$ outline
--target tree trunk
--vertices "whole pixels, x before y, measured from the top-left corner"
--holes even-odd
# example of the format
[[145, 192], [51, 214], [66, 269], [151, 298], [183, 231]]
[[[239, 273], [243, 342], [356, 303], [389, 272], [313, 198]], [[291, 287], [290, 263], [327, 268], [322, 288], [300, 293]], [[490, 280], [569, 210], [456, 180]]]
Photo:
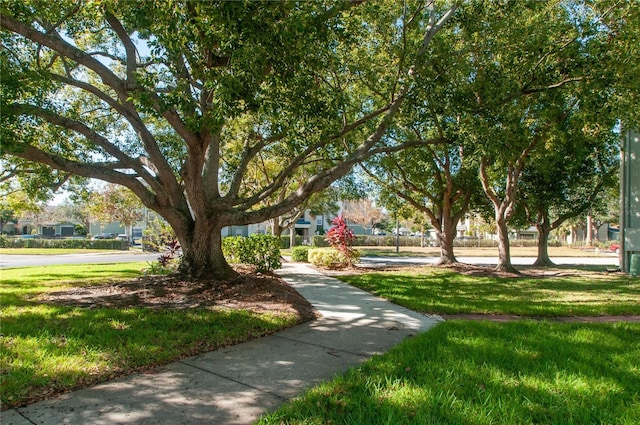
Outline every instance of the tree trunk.
[[536, 225], [538, 232], [539, 237], [538, 244], [537, 259], [532, 265], [538, 267], [551, 267], [555, 265], [550, 259], [548, 253], [548, 240], [551, 229], [551, 227], [545, 217], [542, 223], [537, 223]]
[[204, 279], [211, 278], [217, 280], [228, 280], [237, 276], [237, 271], [236, 273], [227, 262], [222, 251], [222, 227], [218, 225], [210, 225], [204, 230], [202, 222], [200, 225], [196, 225], [194, 230], [182, 236], [175, 226], [173, 227], [177, 234], [183, 251], [182, 259], [178, 271], [181, 274], [192, 279]]
[[506, 222], [503, 218], [496, 215], [497, 232], [498, 240], [498, 256], [499, 254], [498, 263], [495, 270], [499, 271], [513, 273], [519, 273], [513, 266], [511, 263], [510, 250], [510, 245], [508, 235], [508, 228]]
[[294, 225], [290, 227], [289, 228], [290, 246], [290, 248], [293, 248], [295, 245], [296, 240], [296, 236], [295, 225]]
[[593, 237], [593, 227], [592, 216], [588, 213], [586, 220], [586, 235], [585, 244], [586, 246], [590, 246], [592, 245]]
[[439, 241], [441, 256], [438, 264], [443, 265], [456, 264], [457, 260], [454, 253], [453, 242], [456, 235], [456, 222], [452, 222], [449, 220], [443, 220], [442, 229], [436, 228], [436, 233]]
[[279, 218], [274, 218], [273, 220], [272, 233], [275, 236], [280, 237], [285, 228], [286, 227], [281, 226], [279, 222]]

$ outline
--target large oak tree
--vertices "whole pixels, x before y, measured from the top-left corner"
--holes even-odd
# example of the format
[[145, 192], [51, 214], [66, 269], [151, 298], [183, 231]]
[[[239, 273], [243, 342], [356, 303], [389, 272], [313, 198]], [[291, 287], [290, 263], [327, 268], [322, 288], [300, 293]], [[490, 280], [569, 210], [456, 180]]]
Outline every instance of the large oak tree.
[[[172, 226], [184, 250], [180, 271], [194, 277], [205, 275], [223, 278], [233, 274], [221, 252], [221, 228], [260, 222], [282, 215], [349, 172], [352, 166], [372, 155], [430, 141], [412, 140], [396, 143], [383, 137], [411, 90], [418, 63], [424, 63], [428, 45], [456, 9], [455, 5], [440, 9], [431, 1], [384, 2], [194, 1], [27, 1], [2, 1], [0, 21], [2, 46], [2, 153], [5, 164], [45, 164], [60, 180], [71, 174], [125, 186]], [[282, 197], [281, 188], [292, 188]]]

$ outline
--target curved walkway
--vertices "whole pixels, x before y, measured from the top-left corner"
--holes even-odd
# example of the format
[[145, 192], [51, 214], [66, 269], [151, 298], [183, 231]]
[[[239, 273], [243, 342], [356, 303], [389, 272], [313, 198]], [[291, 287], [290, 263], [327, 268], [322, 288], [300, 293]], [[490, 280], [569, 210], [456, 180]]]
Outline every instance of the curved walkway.
[[362, 362], [374, 354], [383, 353], [409, 336], [429, 329], [442, 320], [439, 316], [428, 317], [393, 304], [319, 273], [304, 265], [288, 263], [278, 273], [315, 306], [321, 315], [319, 319], [261, 338], [176, 362], [144, 374], [139, 374], [80, 390], [22, 408], [1, 412], [0, 421], [1, 425], [56, 424], [250, 424], [267, 411], [273, 409], [313, 385]]

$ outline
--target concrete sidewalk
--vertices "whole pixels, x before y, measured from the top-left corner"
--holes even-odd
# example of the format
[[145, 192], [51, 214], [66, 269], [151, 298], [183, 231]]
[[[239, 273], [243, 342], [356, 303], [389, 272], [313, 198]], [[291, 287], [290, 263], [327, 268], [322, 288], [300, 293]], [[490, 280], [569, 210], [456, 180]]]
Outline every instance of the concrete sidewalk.
[[372, 355], [384, 352], [410, 335], [427, 330], [442, 320], [437, 317], [427, 317], [375, 297], [370, 294], [319, 273], [301, 264], [287, 263], [279, 273], [321, 312], [322, 318], [262, 338], [179, 361], [145, 374], [139, 374], [80, 390], [22, 408], [1, 412], [0, 421], [1, 425], [54, 424], [251, 424], [261, 416], [312, 386], [362, 362]]

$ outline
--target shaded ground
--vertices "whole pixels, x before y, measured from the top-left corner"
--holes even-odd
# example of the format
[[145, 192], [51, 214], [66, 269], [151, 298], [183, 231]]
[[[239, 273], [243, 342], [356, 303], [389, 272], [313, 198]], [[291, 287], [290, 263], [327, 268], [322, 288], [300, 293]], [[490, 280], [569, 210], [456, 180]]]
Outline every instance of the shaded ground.
[[[407, 264], [379, 265], [375, 265], [367, 264], [354, 266], [350, 268], [340, 270], [315, 268], [325, 274], [332, 276], [382, 272], [402, 271], [419, 273], [427, 267], [431, 267], [449, 269], [458, 273], [471, 276], [501, 278], [530, 278], [563, 277], [590, 274], [595, 277], [603, 275], [602, 267], [598, 266], [592, 270], [585, 268], [578, 270], [572, 266], [558, 265], [547, 268], [543, 268], [532, 266], [517, 266], [518, 273], [514, 273], [502, 271], [496, 271], [495, 267], [462, 263], [456, 263], [448, 265], [438, 265], [434, 264], [424, 265]], [[621, 273], [618, 268], [607, 273]]]
[[[133, 307], [155, 309], [178, 309], [182, 310], [200, 308], [246, 310], [261, 314], [265, 313], [289, 315], [297, 318], [297, 322], [302, 323], [316, 318], [318, 314], [311, 304], [279, 276], [269, 273], [256, 273], [252, 267], [241, 266], [235, 269], [240, 273], [238, 277], [228, 281], [210, 280], [187, 281], [174, 276], [143, 276], [133, 279], [109, 284], [74, 288], [42, 294], [33, 301], [45, 304], [91, 309], [98, 308], [112, 308], [123, 309]], [[29, 389], [29, 395], [16, 404], [7, 402], [3, 399], [0, 407], [2, 411], [18, 406], [22, 406], [53, 397], [71, 389], [53, 384], [46, 387]], [[159, 365], [151, 364], [132, 368], [113, 367], [108, 376], [92, 375], [76, 383], [73, 389], [85, 387], [102, 381], [128, 375], [135, 372], [150, 373]], [[206, 345], [198, 346], [192, 352], [183, 353], [189, 355], [199, 354]], [[247, 335], [247, 340], [258, 335]]]
[[111, 284], [76, 288], [44, 294], [38, 298], [40, 302], [59, 305], [92, 308], [106, 307], [117, 308], [136, 307], [186, 309], [202, 307], [211, 307], [248, 310], [260, 313], [272, 312], [296, 313], [302, 322], [315, 318], [316, 314], [311, 304], [290, 286], [275, 274], [255, 273], [253, 269], [247, 267], [237, 268], [241, 275], [230, 281], [200, 280], [195, 282], [183, 280], [174, 276], [144, 276], [128, 281]]
[[[497, 322], [508, 322], [520, 320], [530, 320], [566, 323], [605, 323], [628, 322], [640, 322], [640, 316], [636, 315], [614, 316], [575, 316], [541, 317], [493, 314], [437, 314], [445, 320], [487, 320]], [[553, 268], [539, 268], [528, 266], [518, 268], [518, 273], [513, 273], [498, 271], [491, 267], [459, 263], [439, 266], [430, 266], [450, 269], [461, 274], [480, 277], [525, 278], [568, 277], [576, 275], [576, 270], [557, 266]], [[419, 272], [424, 266], [406, 265], [400, 265], [386, 266], [358, 266], [341, 270], [319, 270], [327, 275], [348, 275], [389, 271], [414, 271]], [[580, 273], [590, 273], [596, 278], [603, 272], [580, 271]]]
[[[241, 275], [229, 281], [202, 280], [195, 282], [180, 280], [173, 276], [147, 276], [114, 284], [77, 288], [45, 294], [37, 299], [41, 302], [68, 306], [76, 306], [88, 308], [111, 307], [121, 308], [128, 307], [169, 308], [182, 309], [202, 307], [212, 307], [234, 309], [243, 309], [261, 313], [270, 312], [281, 312], [297, 314], [301, 321], [307, 321], [317, 317], [312, 305], [277, 275], [255, 273], [251, 268], [244, 267], [236, 269]], [[640, 322], [640, 316], [539, 317], [524, 317], [512, 315], [474, 314], [457, 314], [455, 315], [440, 315], [447, 320], [451, 319], [504, 321], [523, 320], [545, 320], [559, 322], [592, 322], [609, 323], [623, 321]], [[532, 278], [570, 276], [576, 273], [576, 270], [521, 268], [520, 274], [500, 272], [488, 267], [463, 264], [440, 266], [447, 267], [459, 273], [476, 276], [511, 278]], [[385, 271], [406, 270], [416, 266], [386, 266], [384, 267], [354, 267], [344, 270], [319, 270], [328, 275], [355, 274]]]

